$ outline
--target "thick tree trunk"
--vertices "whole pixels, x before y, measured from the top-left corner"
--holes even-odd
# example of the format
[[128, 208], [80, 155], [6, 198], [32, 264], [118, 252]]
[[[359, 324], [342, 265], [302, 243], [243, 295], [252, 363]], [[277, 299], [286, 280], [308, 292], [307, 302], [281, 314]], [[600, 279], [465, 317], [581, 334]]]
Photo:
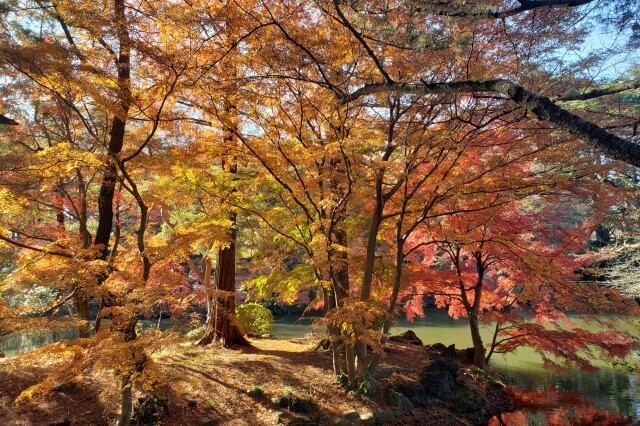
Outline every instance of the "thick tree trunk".
[[110, 156], [107, 162], [100, 189], [98, 203], [98, 210], [99, 216], [98, 225], [93, 245], [102, 245], [102, 258], [106, 259], [108, 255], [108, 247], [113, 224], [113, 202], [117, 177], [117, 155], [122, 151], [127, 117], [130, 106], [131, 87], [130, 74], [130, 40], [126, 25], [125, 7], [124, 0], [115, 0], [115, 16], [114, 20], [120, 47], [120, 51], [116, 61], [119, 92], [117, 106], [118, 108], [112, 122], [108, 148]]
[[[209, 303], [215, 309], [215, 313], [209, 313], [204, 335], [199, 344], [207, 344], [215, 340], [220, 341], [223, 346], [230, 347], [235, 345], [250, 346], [249, 342], [242, 334], [235, 321], [235, 287], [236, 265], [236, 234], [237, 215], [232, 210], [228, 217], [231, 223], [228, 245], [218, 249], [217, 267], [215, 271], [215, 281], [217, 285], [213, 298]], [[233, 177], [237, 174], [237, 163], [233, 151], [236, 145], [235, 132], [237, 128], [225, 131], [223, 144], [229, 148], [230, 154], [227, 159], [223, 159], [222, 168]], [[233, 126], [237, 126], [234, 107], [226, 102], [225, 112], [230, 118]]]
[[474, 353], [474, 364], [476, 367], [484, 369], [486, 365], [485, 362], [485, 355], [486, 351], [480, 333], [477, 312], [471, 312], [469, 315], [469, 319], [470, 329], [472, 338]]
[[217, 310], [217, 315], [215, 315], [217, 334], [217, 339], [221, 342], [223, 346], [229, 347], [235, 345], [248, 345], [248, 341], [244, 338], [237, 325], [235, 319], [235, 306], [236, 238], [235, 226], [236, 222], [236, 213], [231, 213], [230, 218], [234, 227], [231, 232], [231, 241], [228, 247], [220, 248], [218, 252], [218, 266], [216, 270], [216, 274], [218, 286], [218, 291], [216, 296]]
[[[214, 279], [215, 286], [209, 284], [207, 292], [207, 317], [204, 335], [197, 344], [206, 346], [216, 340], [226, 347], [237, 345], [246, 346], [251, 344], [244, 337], [237, 326], [235, 319], [235, 230], [231, 230], [230, 246], [218, 249], [218, 261]], [[210, 268], [206, 268], [205, 273], [211, 275]], [[231, 214], [232, 222], [235, 223], [235, 214]], [[207, 279], [205, 275], [205, 279], [211, 280], [211, 276]]]
[[132, 390], [132, 386], [130, 376], [128, 376], [123, 379], [123, 383], [121, 389], [121, 412], [120, 417], [117, 422], [117, 426], [129, 426], [131, 422], [131, 417], [133, 409]]

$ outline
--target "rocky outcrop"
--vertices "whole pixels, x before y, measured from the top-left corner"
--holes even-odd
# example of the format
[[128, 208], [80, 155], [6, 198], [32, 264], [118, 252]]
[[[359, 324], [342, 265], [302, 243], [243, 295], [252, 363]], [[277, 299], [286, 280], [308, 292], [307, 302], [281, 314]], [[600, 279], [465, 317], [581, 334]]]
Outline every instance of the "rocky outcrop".
[[393, 342], [423, 346], [423, 342], [417, 336], [413, 331], [409, 330], [404, 333], [399, 335], [390, 337], [389, 340]]
[[511, 399], [504, 386], [490, 378], [483, 371], [463, 368], [451, 354], [457, 354], [454, 346], [435, 347], [431, 358], [415, 380], [396, 382], [389, 386], [385, 392], [387, 404], [397, 407], [394, 415], [399, 416], [412, 412], [416, 408], [424, 408], [442, 410], [455, 414], [470, 424], [486, 424], [489, 418], [497, 414], [511, 409]]
[[430, 364], [425, 367], [420, 376], [419, 383], [424, 389], [426, 394], [432, 396], [445, 400], [450, 399], [465, 386], [458, 378], [459, 367], [455, 364], [443, 358], [436, 358]]

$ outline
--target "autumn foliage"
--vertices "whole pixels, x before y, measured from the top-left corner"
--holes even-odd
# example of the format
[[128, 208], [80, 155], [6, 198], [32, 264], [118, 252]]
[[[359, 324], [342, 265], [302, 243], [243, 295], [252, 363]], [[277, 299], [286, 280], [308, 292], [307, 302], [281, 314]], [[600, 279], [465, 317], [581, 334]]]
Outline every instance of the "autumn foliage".
[[[1, 107], [21, 124], [0, 127], [0, 253], [4, 263], [0, 285], [0, 336], [45, 327], [78, 327], [80, 339], [56, 347], [70, 355], [70, 369], [23, 394], [22, 399], [43, 394], [99, 362], [115, 369], [122, 382], [122, 424], [127, 424], [132, 386], [151, 391], [156, 376], [136, 333], [137, 320], [165, 315], [206, 324], [200, 343], [247, 344], [234, 318], [237, 290], [255, 300], [301, 301], [323, 312], [336, 374], [344, 373], [354, 388], [376, 372], [394, 317], [423, 317], [425, 302], [432, 301], [455, 318], [468, 317], [477, 367], [484, 367], [492, 355], [530, 345], [551, 365], [573, 364], [590, 369], [594, 358], [625, 357], [639, 342], [625, 331], [592, 332], [571, 322], [571, 313], [590, 323], [605, 313], [638, 314], [638, 306], [622, 292], [603, 285], [584, 271], [602, 262], [604, 254], [590, 251], [589, 242], [594, 230], [636, 195], [612, 179], [640, 162], [636, 144], [637, 109], [611, 111], [611, 96], [637, 95], [637, 72], [630, 71], [604, 88], [584, 76], [600, 56], [574, 62], [562, 59], [573, 46], [583, 43], [595, 12], [566, 1], [544, 9], [531, 2], [396, 1], [320, 2], [302, 0], [213, 2], [45, 1], [9, 1], [0, 5]], [[489, 324], [495, 331], [492, 341], [482, 341], [478, 328]], [[596, 25], [623, 25], [612, 18]], [[106, 352], [116, 353], [110, 365]]]

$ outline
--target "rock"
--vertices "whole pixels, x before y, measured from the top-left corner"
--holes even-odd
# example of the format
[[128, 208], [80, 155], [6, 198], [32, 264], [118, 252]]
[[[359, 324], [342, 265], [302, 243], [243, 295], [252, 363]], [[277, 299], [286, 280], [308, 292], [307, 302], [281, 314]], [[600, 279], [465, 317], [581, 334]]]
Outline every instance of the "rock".
[[424, 388], [426, 394], [445, 400], [452, 398], [456, 392], [462, 388], [461, 382], [457, 379], [458, 371], [458, 366], [441, 358], [436, 358], [424, 369], [420, 376], [420, 383]]
[[214, 419], [205, 419], [200, 422], [199, 426], [216, 426], [218, 425], [218, 421]]
[[471, 390], [466, 390], [460, 393], [452, 400], [453, 404], [453, 411], [461, 413], [474, 413], [479, 412], [485, 407], [485, 402], [481, 395], [477, 391]]
[[426, 407], [430, 405], [428, 401], [429, 397], [424, 387], [421, 383], [417, 382], [402, 382], [394, 385], [394, 389], [399, 392], [406, 396], [415, 406], [420, 407]]
[[391, 390], [387, 398], [390, 404], [395, 405], [397, 408], [396, 413], [399, 415], [412, 412], [415, 407], [411, 400], [401, 393], [394, 390]]
[[375, 415], [377, 422], [382, 423], [390, 423], [395, 421], [396, 417], [394, 413], [392, 412], [380, 412], [375, 414]]
[[512, 397], [510, 395], [507, 391], [505, 385], [492, 379], [488, 379], [490, 380], [486, 388], [486, 395], [485, 395], [487, 403], [486, 411], [489, 416], [497, 415], [504, 412], [510, 411], [514, 409]]
[[154, 395], [149, 395], [139, 398], [133, 409], [132, 423], [140, 425], [154, 425], [166, 417], [169, 411], [167, 401]]
[[280, 408], [284, 408], [296, 413], [302, 413], [306, 414], [314, 411], [314, 406], [310, 400], [300, 398], [296, 396], [290, 395], [292, 396], [283, 396], [276, 399], [275, 404]]
[[474, 360], [474, 357], [475, 353], [474, 348], [465, 348], [467, 349], [462, 349], [457, 351], [457, 359], [463, 363], [468, 364], [473, 364]]
[[65, 417], [53, 422], [48, 424], [48, 426], [69, 426], [71, 423], [69, 419]]
[[344, 418], [350, 421], [359, 420], [360, 418], [360, 416], [358, 412], [354, 411], [347, 411], [349, 412], [344, 412], [343, 415]]
[[447, 348], [444, 344], [440, 343], [436, 343], [431, 345], [426, 345], [426, 347], [430, 349], [432, 351], [438, 352], [442, 354]]
[[402, 383], [398, 383], [394, 385], [394, 389], [399, 392], [410, 398], [424, 392], [424, 386], [417, 382], [404, 382]]
[[376, 418], [374, 414], [372, 413], [365, 413], [360, 416], [360, 420], [363, 426], [371, 426], [376, 424]]
[[400, 335], [390, 337], [390, 341], [409, 344], [418, 345], [422, 347], [423, 343], [412, 330], [409, 330], [404, 333]]
[[333, 425], [338, 426], [351, 426], [352, 424], [350, 421], [343, 417], [336, 419]]
[[446, 348], [442, 353], [443, 356], [449, 358], [455, 358], [456, 356], [456, 351], [455, 344], [452, 344]]

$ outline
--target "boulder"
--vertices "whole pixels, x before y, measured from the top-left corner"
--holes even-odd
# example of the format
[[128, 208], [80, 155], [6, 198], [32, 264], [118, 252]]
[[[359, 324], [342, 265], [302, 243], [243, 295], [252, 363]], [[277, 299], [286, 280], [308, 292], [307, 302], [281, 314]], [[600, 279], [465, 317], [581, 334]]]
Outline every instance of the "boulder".
[[442, 353], [443, 356], [447, 358], [456, 358], [457, 352], [456, 354], [456, 349], [455, 344], [451, 344], [450, 346], [446, 347], [446, 348]]
[[402, 343], [422, 346], [423, 343], [412, 330], [409, 330], [404, 333], [399, 335], [390, 337], [390, 341]]
[[394, 385], [394, 389], [399, 392], [406, 396], [415, 406], [420, 407], [425, 407], [429, 406], [427, 393], [425, 390], [423, 385], [418, 382], [405, 382]]
[[423, 370], [420, 376], [420, 383], [423, 387], [426, 394], [445, 400], [450, 399], [462, 388], [462, 383], [457, 379], [458, 373], [458, 366], [442, 358], [436, 358]]
[[454, 344], [447, 346], [441, 343], [437, 343], [430, 345], [425, 346], [431, 351], [442, 357], [449, 358], [456, 358], [456, 349]]
[[309, 400], [305, 399], [292, 395], [278, 397], [275, 403], [279, 408], [283, 408], [296, 413], [301, 413], [305, 414], [313, 412], [314, 408], [313, 403]]
[[354, 411], [350, 411], [343, 413], [343, 417], [351, 422], [352, 421], [359, 420], [360, 418], [360, 416], [358, 412]]
[[457, 359], [461, 362], [465, 364], [473, 364], [474, 360], [475, 353], [474, 348], [470, 347], [472, 348], [468, 348], [462, 349], [457, 351]]
[[394, 405], [398, 408], [394, 412], [399, 415], [410, 413], [415, 409], [414, 405], [408, 397], [401, 393], [392, 389], [391, 388], [387, 395], [387, 400], [390, 405]]
[[396, 419], [395, 413], [391, 412], [380, 412], [375, 414], [376, 419], [378, 423], [382, 423], [381, 424], [394, 422]]
[[376, 424], [376, 418], [374, 414], [372, 413], [365, 413], [360, 416], [360, 420], [362, 425], [365, 426], [371, 426]]
[[431, 345], [426, 345], [426, 347], [432, 351], [442, 354], [447, 348], [444, 344], [440, 343], [435, 343]]
[[247, 395], [255, 399], [259, 399], [264, 397], [264, 391], [261, 387], [257, 387], [257, 386], [247, 391]]

